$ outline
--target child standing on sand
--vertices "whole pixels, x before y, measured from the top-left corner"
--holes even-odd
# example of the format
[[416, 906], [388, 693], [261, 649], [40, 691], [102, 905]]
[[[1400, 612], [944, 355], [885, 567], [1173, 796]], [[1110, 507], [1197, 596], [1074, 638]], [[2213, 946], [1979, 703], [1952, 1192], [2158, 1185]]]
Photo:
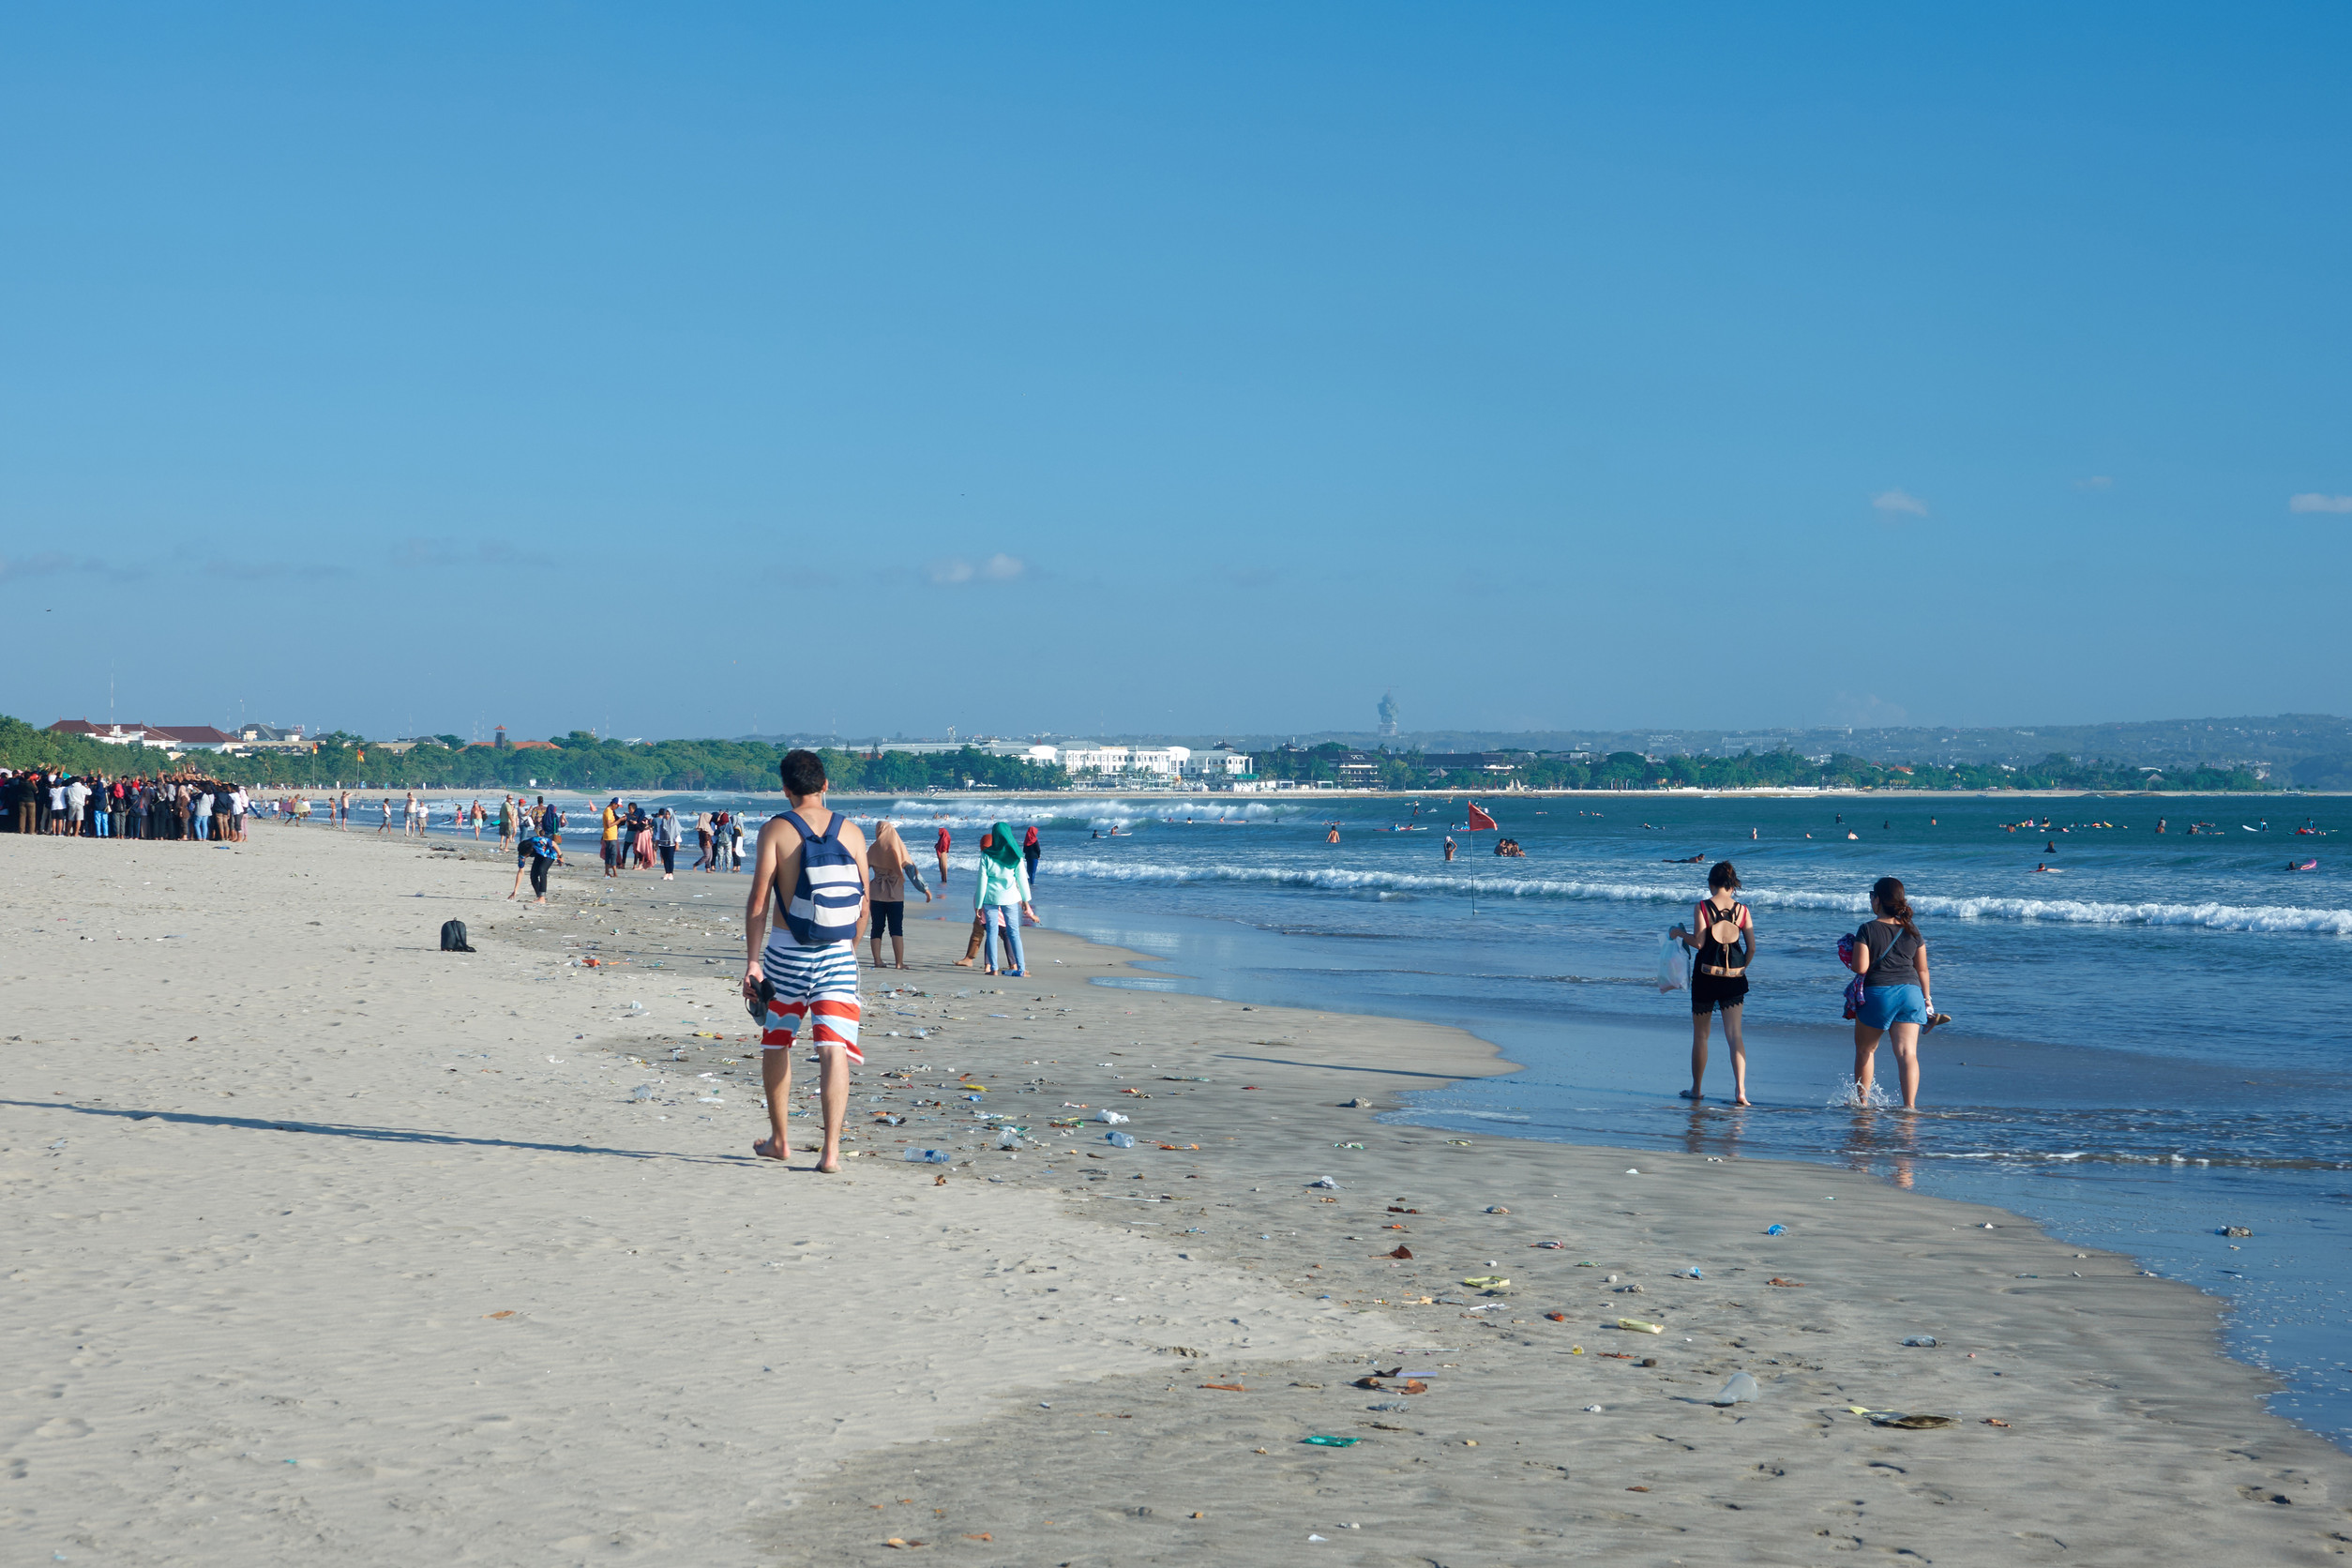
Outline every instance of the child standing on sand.
[[864, 1061], [858, 1048], [860, 1007], [855, 943], [867, 899], [867, 843], [858, 829], [825, 805], [829, 780], [820, 758], [810, 750], [793, 749], [782, 759], [778, 771], [792, 809], [770, 820], [761, 830], [746, 912], [746, 966], [741, 988], [762, 1017], [762, 1075], [772, 1133], [751, 1146], [755, 1156], [787, 1160], [792, 1046], [804, 1021], [820, 1062], [820, 1098], [823, 1127], [818, 1170], [835, 1174], [839, 1168], [839, 1138], [849, 1093], [849, 1064]]

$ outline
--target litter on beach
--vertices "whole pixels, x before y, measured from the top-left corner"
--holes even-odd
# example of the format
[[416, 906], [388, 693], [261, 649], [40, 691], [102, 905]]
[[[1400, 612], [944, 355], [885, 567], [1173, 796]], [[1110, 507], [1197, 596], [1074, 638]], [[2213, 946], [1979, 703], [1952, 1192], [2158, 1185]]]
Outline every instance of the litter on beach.
[[1743, 1371], [1734, 1374], [1711, 1402], [1718, 1406], [1729, 1406], [1734, 1404], [1757, 1400], [1761, 1392], [1752, 1375]]

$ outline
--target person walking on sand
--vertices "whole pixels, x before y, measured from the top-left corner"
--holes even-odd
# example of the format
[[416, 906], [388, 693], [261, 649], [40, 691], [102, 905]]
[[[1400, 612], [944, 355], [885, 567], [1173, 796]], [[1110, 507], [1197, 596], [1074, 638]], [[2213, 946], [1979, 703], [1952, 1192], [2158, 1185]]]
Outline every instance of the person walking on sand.
[[[975, 905], [966, 953], [960, 959], [953, 961], [955, 967], [972, 967], [978, 962], [988, 934], [988, 922], [985, 907]], [[996, 841], [993, 833], [984, 833], [979, 841], [980, 853], [985, 863]], [[942, 872], [942, 897], [944, 892]]]
[[656, 813], [650, 825], [653, 841], [662, 862], [662, 881], [674, 881], [675, 859], [681, 843], [681, 825], [670, 807], [664, 806]]
[[[816, 753], [795, 747], [779, 761], [779, 776], [792, 807], [761, 827], [745, 917], [746, 961], [742, 988], [747, 1002], [758, 1005], [762, 1021], [762, 1074], [771, 1134], [751, 1146], [755, 1156], [781, 1161], [789, 1159], [787, 1120], [795, 1034], [805, 1021], [819, 1057], [822, 1135], [818, 1171], [837, 1174], [851, 1063], [862, 1063], [856, 942], [867, 895], [867, 844], [858, 829], [826, 806], [829, 776]], [[771, 928], [771, 907], [779, 923]]]
[[1869, 894], [1873, 918], [1855, 932], [1853, 968], [1864, 977], [1863, 1001], [1855, 1017], [1855, 1080], [1859, 1104], [1868, 1105], [1872, 1090], [1876, 1051], [1882, 1035], [1892, 1032], [1903, 1107], [1916, 1109], [1920, 1084], [1918, 1047], [1922, 1032], [1949, 1019], [1934, 1011], [1927, 950], [1916, 925], [1902, 881], [1887, 876], [1875, 882]]
[[912, 857], [892, 823], [886, 819], [878, 820], [869, 853], [870, 883], [868, 897], [870, 924], [868, 931], [872, 967], [882, 968], [882, 944], [885, 933], [891, 938], [895, 968], [906, 969], [903, 929], [906, 881], [914, 868]]
[[694, 821], [697, 836], [698, 856], [690, 869], [705, 867], [710, 862], [713, 839], [711, 828], [711, 813], [699, 810]]
[[1009, 977], [1026, 977], [1019, 934], [1021, 915], [1034, 919], [1026, 872], [1007, 822], [994, 823], [984, 844], [975, 882], [975, 906], [995, 943], [993, 949], [984, 951], [987, 973], [999, 972], [997, 959], [1001, 954], [1003, 973]]
[[1720, 1008], [1732, 1064], [1735, 1106], [1749, 1106], [1745, 1091], [1746, 1062], [1741, 1027], [1743, 1003], [1748, 988], [1747, 972], [1756, 947], [1750, 909], [1735, 897], [1741, 883], [1732, 862], [1722, 861], [1710, 869], [1708, 897], [1695, 905], [1691, 930], [1678, 924], [1669, 934], [1695, 951], [1689, 985], [1693, 1017], [1692, 1083], [1680, 1096], [1696, 1102], [1703, 1098], [1703, 1077], [1709, 1061], [1709, 1037], [1712, 1014]]

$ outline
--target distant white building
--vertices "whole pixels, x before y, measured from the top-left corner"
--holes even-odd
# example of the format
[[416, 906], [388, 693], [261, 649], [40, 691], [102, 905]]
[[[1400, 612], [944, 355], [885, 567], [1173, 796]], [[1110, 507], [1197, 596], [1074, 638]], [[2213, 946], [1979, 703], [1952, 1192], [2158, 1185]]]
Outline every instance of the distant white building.
[[1188, 756], [1183, 770], [1186, 776], [1213, 780], [1244, 777], [1254, 775], [1254, 759], [1251, 755], [1220, 746]]
[[1130, 750], [1126, 746], [1080, 745], [1059, 747], [1059, 759], [1062, 765], [1073, 775], [1087, 774], [1119, 774], [1128, 770]]
[[1162, 777], [1173, 777], [1181, 776], [1191, 756], [1189, 748], [1179, 746], [1163, 747], [1139, 747], [1131, 749], [1127, 771], [1147, 774]]

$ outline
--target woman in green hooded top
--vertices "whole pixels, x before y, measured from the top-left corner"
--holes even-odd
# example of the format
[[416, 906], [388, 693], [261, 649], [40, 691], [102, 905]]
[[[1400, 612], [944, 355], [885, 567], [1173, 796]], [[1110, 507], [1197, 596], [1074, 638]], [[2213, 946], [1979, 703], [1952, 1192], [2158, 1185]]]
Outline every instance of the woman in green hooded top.
[[987, 972], [997, 973], [997, 946], [1001, 944], [1003, 973], [1013, 977], [1024, 977], [1024, 961], [1019, 937], [1020, 917], [1025, 913], [1033, 920], [1029, 883], [1018, 846], [1006, 823], [999, 821], [983, 841], [975, 887], [975, 909], [996, 942], [988, 944]]

